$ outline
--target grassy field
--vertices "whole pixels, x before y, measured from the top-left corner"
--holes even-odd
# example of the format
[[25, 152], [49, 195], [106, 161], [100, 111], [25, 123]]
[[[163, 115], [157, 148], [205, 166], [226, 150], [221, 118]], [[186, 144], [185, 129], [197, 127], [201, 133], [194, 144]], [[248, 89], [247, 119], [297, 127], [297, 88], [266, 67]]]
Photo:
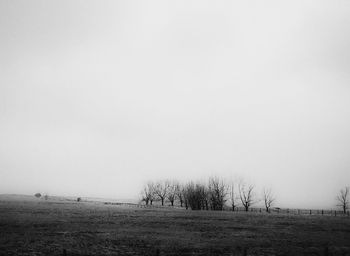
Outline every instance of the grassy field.
[[151, 209], [106, 205], [100, 202], [79, 202], [59, 200], [46, 200], [31, 198], [7, 197], [1, 196], [0, 201], [0, 255], [350, 255], [350, 218], [346, 217], [297, 215], [233, 212], [189, 211], [178, 209]]

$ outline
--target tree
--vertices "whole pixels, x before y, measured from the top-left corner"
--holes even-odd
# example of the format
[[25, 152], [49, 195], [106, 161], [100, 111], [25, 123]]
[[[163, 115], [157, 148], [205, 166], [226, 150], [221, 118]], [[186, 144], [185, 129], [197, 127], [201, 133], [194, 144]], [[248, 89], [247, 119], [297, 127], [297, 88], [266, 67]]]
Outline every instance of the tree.
[[245, 209], [245, 211], [248, 211], [250, 206], [253, 204], [253, 192], [254, 186], [250, 184], [250, 185], [245, 184], [244, 182], [240, 182], [239, 185], [239, 194], [241, 202]]
[[182, 186], [183, 201], [184, 200], [185, 209], [188, 210], [189, 206], [190, 208], [189, 203], [189, 197], [188, 188], [188, 184], [185, 186], [186, 185]]
[[178, 183], [176, 185], [176, 194], [179, 200], [181, 208], [182, 206], [183, 208], [183, 204], [185, 203], [185, 195], [184, 186]]
[[209, 178], [209, 183], [208, 187], [210, 206], [211, 204], [211, 209], [216, 210], [223, 210], [224, 204], [225, 206], [227, 191], [227, 187], [223, 180], [222, 180], [217, 177], [213, 177]]
[[209, 186], [205, 184], [198, 184], [197, 188], [200, 196], [199, 196], [201, 203], [201, 209], [204, 210], [209, 210], [210, 199], [210, 195]]
[[147, 187], [146, 185], [142, 190], [141, 193], [141, 202], [144, 201], [147, 206], [149, 203], [149, 199]]
[[270, 209], [273, 204], [275, 200], [275, 198], [271, 190], [272, 189], [268, 189], [264, 188], [263, 191], [263, 198], [266, 211], [266, 212], [270, 212]]
[[339, 202], [338, 207], [339, 205], [342, 209], [344, 214], [346, 213], [347, 209], [349, 209], [349, 187], [345, 187], [344, 189], [341, 189], [339, 195], [337, 197], [337, 201]]
[[191, 182], [186, 185], [185, 190], [185, 202], [186, 210], [188, 206], [193, 210], [200, 210], [209, 209], [208, 198], [207, 194], [208, 195], [207, 191], [208, 191], [205, 185], [200, 183], [195, 183]]
[[148, 182], [144, 187], [141, 193], [142, 195], [142, 201], [146, 201], [145, 202], [147, 206], [149, 203], [152, 205], [155, 195], [154, 189], [154, 185], [153, 182]]
[[161, 201], [162, 206], [164, 205], [164, 201], [166, 198], [168, 190], [169, 184], [169, 182], [167, 181], [160, 181], [156, 183], [154, 190], [155, 193]]
[[229, 194], [232, 210], [233, 211], [235, 211], [237, 206], [237, 200], [236, 200], [237, 198], [235, 190], [235, 185], [232, 181], [232, 183], [229, 188]]
[[148, 195], [150, 203], [150, 205], [152, 205], [154, 200], [155, 200], [156, 195], [155, 192], [155, 186], [153, 182], [149, 182], [147, 185], [148, 191]]
[[177, 193], [177, 184], [174, 180], [173, 182], [169, 182], [168, 188], [167, 190], [167, 194], [166, 196], [169, 201], [170, 201], [172, 207], [173, 205], [174, 207], [174, 203]]

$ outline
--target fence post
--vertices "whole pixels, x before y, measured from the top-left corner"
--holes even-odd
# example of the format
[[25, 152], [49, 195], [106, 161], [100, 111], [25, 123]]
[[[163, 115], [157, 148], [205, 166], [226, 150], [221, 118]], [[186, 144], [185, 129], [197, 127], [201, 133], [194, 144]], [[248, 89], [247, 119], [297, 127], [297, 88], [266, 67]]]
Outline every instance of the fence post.
[[312, 214], [312, 210], [310, 210], [310, 216]]
[[322, 209], [321, 213], [323, 216], [324, 212], [323, 209]]

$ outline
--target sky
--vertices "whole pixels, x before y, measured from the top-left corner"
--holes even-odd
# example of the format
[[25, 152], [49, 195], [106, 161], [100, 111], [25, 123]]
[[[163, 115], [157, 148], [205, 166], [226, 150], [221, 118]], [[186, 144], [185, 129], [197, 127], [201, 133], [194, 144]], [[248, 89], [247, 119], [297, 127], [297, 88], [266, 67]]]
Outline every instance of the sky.
[[148, 180], [169, 179], [206, 181], [209, 176], [217, 175], [230, 182], [240, 177], [256, 185], [256, 199], [260, 196], [262, 187], [270, 187], [276, 196], [276, 205], [284, 207], [331, 208], [336, 206], [336, 196], [341, 188], [350, 184], [350, 0], [245, 1], [90, 1], [0, 0], [0, 193], [33, 194], [37, 192], [55, 195], [138, 199], [142, 187]]

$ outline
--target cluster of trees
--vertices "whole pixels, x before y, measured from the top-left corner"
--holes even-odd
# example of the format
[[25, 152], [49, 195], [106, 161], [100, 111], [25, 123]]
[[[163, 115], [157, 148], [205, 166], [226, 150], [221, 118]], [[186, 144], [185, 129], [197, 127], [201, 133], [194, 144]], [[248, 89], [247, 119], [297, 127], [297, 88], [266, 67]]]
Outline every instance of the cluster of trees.
[[245, 211], [248, 211], [253, 204], [263, 200], [266, 212], [269, 212], [275, 201], [275, 197], [270, 189], [264, 189], [260, 197], [255, 194], [255, 188], [253, 184], [250, 184], [242, 180], [236, 183], [231, 183], [229, 184], [222, 179], [217, 177], [210, 177], [207, 182], [193, 182], [193, 181], [183, 184], [177, 181], [163, 180], [154, 182], [150, 181], [143, 188], [141, 194], [142, 201], [144, 201], [146, 205], [152, 205], [154, 201], [160, 201], [162, 206], [167, 199], [173, 207], [176, 201], [183, 208], [195, 210], [223, 210], [228, 204], [232, 211], [235, 211], [240, 205], [244, 207]]
[[[153, 182], [151, 181], [144, 186], [141, 195], [141, 200], [145, 202], [146, 205], [152, 205], [154, 201], [160, 201], [162, 206], [167, 200], [172, 207], [176, 201], [183, 208], [195, 210], [222, 210], [228, 206], [233, 211], [237, 210], [237, 207], [243, 207], [245, 211], [249, 211], [250, 207], [254, 204], [261, 202], [263, 203], [266, 212], [270, 212], [270, 210], [274, 205], [276, 198], [271, 189], [265, 188], [262, 191], [260, 195], [256, 193], [254, 185], [243, 180], [236, 182], [227, 183], [223, 179], [216, 177], [210, 177], [207, 182], [195, 182], [191, 181], [187, 183], [182, 183], [172, 180], [161, 180]], [[348, 186], [343, 189], [341, 189], [337, 197], [338, 205], [345, 214], [350, 207], [349, 201], [350, 195], [350, 190]]]

